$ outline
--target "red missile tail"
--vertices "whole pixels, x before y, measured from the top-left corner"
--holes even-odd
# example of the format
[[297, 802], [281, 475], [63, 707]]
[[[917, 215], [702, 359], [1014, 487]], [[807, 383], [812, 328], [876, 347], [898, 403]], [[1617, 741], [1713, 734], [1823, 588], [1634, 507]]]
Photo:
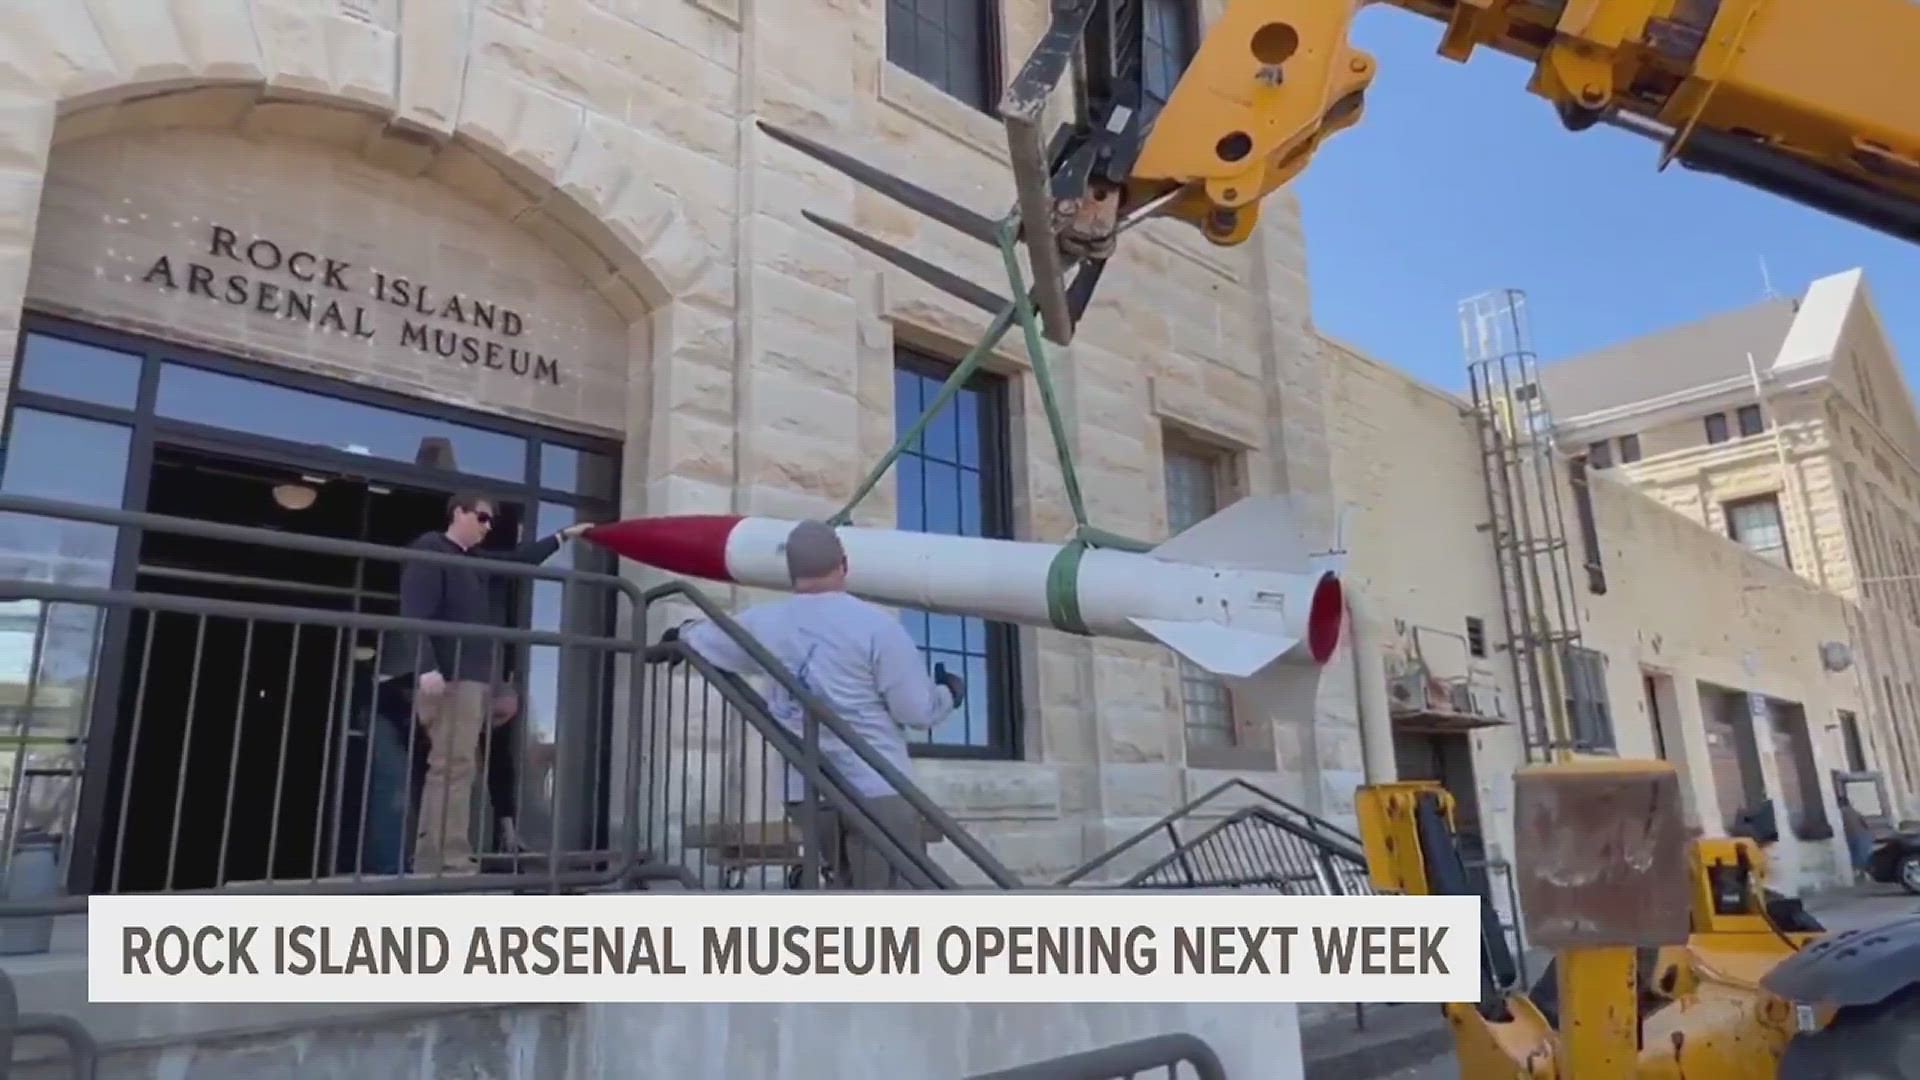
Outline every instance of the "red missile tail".
[[625, 558], [671, 573], [716, 581], [732, 582], [726, 558], [728, 539], [742, 518], [735, 515], [680, 515], [629, 519], [595, 526], [584, 533], [583, 537]]
[[1310, 601], [1307, 640], [1309, 652], [1316, 663], [1324, 664], [1330, 659], [1337, 647], [1345, 611], [1343, 588], [1336, 574], [1329, 572], [1323, 574], [1317, 583]]

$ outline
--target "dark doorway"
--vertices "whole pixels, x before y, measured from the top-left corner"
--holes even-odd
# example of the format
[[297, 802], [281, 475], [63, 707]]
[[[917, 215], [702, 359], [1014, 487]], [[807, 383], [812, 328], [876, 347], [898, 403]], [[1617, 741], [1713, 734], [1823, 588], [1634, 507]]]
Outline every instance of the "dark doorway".
[[[136, 611], [131, 615], [97, 888], [116, 892], [205, 888], [222, 883], [327, 876], [354, 864], [364, 740], [378, 634], [279, 620]], [[156, 445], [145, 505], [150, 513], [399, 546], [443, 525], [449, 491], [408, 487], [170, 444]], [[374, 614], [397, 614], [399, 565], [392, 561], [312, 554], [254, 544], [154, 533], [142, 536], [136, 588], [144, 592]], [[491, 543], [509, 545], [518, 534], [522, 508], [503, 501]]]
[[1483, 889], [1487, 888], [1484, 865], [1485, 848], [1470, 737], [1461, 733], [1433, 733], [1395, 732], [1394, 743], [1398, 779], [1405, 781], [1429, 781], [1439, 783], [1452, 797], [1455, 803], [1456, 842], [1469, 864], [1469, 873]]

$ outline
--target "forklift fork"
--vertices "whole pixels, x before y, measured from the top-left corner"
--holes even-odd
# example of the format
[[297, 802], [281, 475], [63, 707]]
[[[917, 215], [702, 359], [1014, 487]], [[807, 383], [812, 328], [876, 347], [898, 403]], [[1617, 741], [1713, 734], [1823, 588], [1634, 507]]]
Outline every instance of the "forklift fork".
[[[759, 126], [772, 137], [909, 208], [978, 241], [996, 247], [1010, 236], [1026, 246], [1033, 284], [1028, 299], [1039, 314], [1047, 340], [1069, 345], [1111, 256], [1120, 233], [1158, 214], [1180, 194], [1179, 189], [1161, 192], [1128, 207], [1128, 178], [1148, 131], [1145, 102], [1145, 15], [1142, 0], [1052, 0], [1050, 25], [1004, 93], [999, 109], [1006, 131], [1015, 189], [1013, 209], [997, 221], [808, 137], [761, 121]], [[999, 315], [1013, 306], [1013, 300], [843, 223], [807, 210], [806, 219], [964, 302]], [[1070, 88], [1071, 114], [1047, 140], [1041, 137], [1048, 105], [1065, 82]]]

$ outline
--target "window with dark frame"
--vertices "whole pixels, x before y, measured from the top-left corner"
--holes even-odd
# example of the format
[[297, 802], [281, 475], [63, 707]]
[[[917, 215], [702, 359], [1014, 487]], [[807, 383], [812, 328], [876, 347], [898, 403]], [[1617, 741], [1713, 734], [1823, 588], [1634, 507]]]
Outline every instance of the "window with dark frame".
[[975, 109], [995, 115], [999, 103], [1001, 71], [998, 0], [888, 0], [886, 10], [886, 60], [922, 79]]
[[[1013, 510], [1008, 442], [1009, 406], [1006, 380], [988, 373], [976, 373], [902, 453], [895, 467], [899, 528], [930, 533], [1011, 539]], [[908, 610], [902, 618], [931, 669], [939, 663], [967, 681], [967, 704], [931, 732], [914, 739], [915, 754], [1007, 758], [1020, 756], [1017, 630], [1009, 624]], [[936, 397], [952, 369], [952, 363], [916, 350], [896, 349], [894, 385], [896, 432], [904, 435]]]
[[1756, 554], [1790, 568], [1792, 564], [1784, 531], [1784, 524], [1777, 497], [1773, 493], [1726, 503], [1723, 508], [1728, 536]]
[[1574, 749], [1585, 752], [1613, 753], [1616, 749], [1615, 732], [1611, 717], [1605, 674], [1606, 658], [1603, 652], [1583, 646], [1563, 642], [1560, 648], [1562, 671], [1565, 678], [1565, 706], [1570, 725]]
[[1144, 35], [1143, 108], [1148, 122], [1154, 118], [1170, 97], [1198, 49], [1200, 21], [1196, 0], [1145, 0], [1143, 5]]
[[[1230, 457], [1224, 452], [1172, 431], [1164, 431], [1162, 441], [1169, 533], [1174, 536], [1218, 513], [1231, 500]], [[1185, 736], [1189, 748], [1227, 749], [1240, 745], [1240, 739], [1230, 690], [1223, 680], [1181, 656], [1177, 658]]]
[[1636, 432], [1621, 436], [1618, 440], [1619, 459], [1622, 464], [1628, 464], [1640, 461], [1641, 455], [1640, 441]]
[[1469, 655], [1476, 658], [1484, 658], [1488, 655], [1486, 643], [1484, 619], [1476, 616], [1466, 616], [1465, 621], [1467, 644]]
[[1742, 437], [1757, 435], [1765, 430], [1765, 419], [1758, 403], [1740, 406], [1736, 414], [1738, 429]]
[[1726, 442], [1730, 439], [1727, 416], [1723, 413], [1714, 413], [1705, 417], [1704, 422], [1706, 438], [1709, 444], [1717, 444]]

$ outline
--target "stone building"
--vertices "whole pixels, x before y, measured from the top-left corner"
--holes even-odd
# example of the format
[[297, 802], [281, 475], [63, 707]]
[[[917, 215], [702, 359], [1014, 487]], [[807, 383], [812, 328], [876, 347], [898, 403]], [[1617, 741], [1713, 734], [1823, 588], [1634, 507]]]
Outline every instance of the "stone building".
[[[176, 5], [99, 0], [26, 6], [9, 21], [0, 130], [0, 354], [7, 359], [7, 492], [179, 513], [204, 513], [217, 485], [251, 483], [251, 502], [220, 505], [298, 531], [300, 508], [350, 497], [369, 509], [361, 538], [421, 530], [454, 484], [490, 494], [528, 535], [583, 517], [705, 511], [820, 514], [844, 503], [920, 397], [985, 326], [983, 316], [859, 256], [800, 217], [815, 209], [991, 282], [996, 262], [776, 143], [756, 126], [763, 119], [822, 138], [990, 212], [1011, 196], [994, 106], [1000, 81], [1045, 25], [1044, 3], [947, 3], [942, 16], [897, 5], [737, 0], [232, 0]], [[1297, 206], [1282, 196], [1246, 246], [1216, 251], [1188, 229], [1152, 226], [1133, 235], [1079, 341], [1057, 358], [1092, 518], [1103, 528], [1150, 537], [1234, 492], [1329, 489], [1329, 445], [1318, 401], [1319, 354], [1311, 332]], [[923, 632], [974, 680], [978, 705], [925, 748], [924, 783], [1024, 875], [1052, 878], [1232, 769], [1256, 772], [1302, 800], [1320, 772], [1295, 750], [1315, 728], [1331, 756], [1355, 740], [1350, 694], [1330, 693], [1319, 720], [1221, 709], [1218, 688], [1180, 679], [1157, 648], [943, 623]], [[860, 519], [997, 536], [1063, 537], [1071, 523], [1025, 358], [1010, 339], [922, 449], [863, 507]], [[1287, 1059], [1292, 1011], [1062, 1009], [964, 1023], [947, 1011], [928, 1018], [955, 1076], [1156, 1029], [1206, 1032], [1239, 1067]], [[7, 522], [8, 575], [127, 587], [141, 582], [145, 556], [100, 527], [22, 518]], [[66, 613], [41, 668], [68, 684], [116, 683], [126, 632]], [[1197, 14], [1171, 2], [1155, 21], [1157, 49], [1191, 50]], [[90, 776], [121, 753], [112, 726], [93, 726], [83, 750]], [[863, 1058], [919, 1025], [879, 1022], [858, 1038]], [[563, 701], [535, 666], [529, 713], [550, 716]], [[80, 843], [112, 810], [82, 792]], [[104, 1028], [165, 1037], [142, 1021], [94, 1017]], [[567, 610], [535, 606], [535, 626], [566, 624]], [[1192, 727], [1177, 721], [1183, 696], [1197, 702]], [[642, 1021], [608, 1015], [606, 1037]]]
[[1860, 708], [1833, 717], [1837, 767], [1861, 778], [1847, 786], [1864, 814], [1897, 818], [1920, 816], [1920, 652], [1920, 471], [1920, 418], [1862, 272], [1856, 269], [1817, 280], [1801, 296], [1768, 300], [1548, 366], [1541, 371], [1546, 397], [1567, 446], [1582, 447], [1590, 465], [1848, 601]]
[[[1570, 483], [1562, 487], [1573, 576], [1568, 624], [1597, 657], [1602, 675], [1580, 748], [1587, 753], [1671, 760], [1683, 770], [1683, 793], [1692, 823], [1717, 836], [1756, 797], [1775, 800], [1779, 823], [1775, 885], [1793, 892], [1846, 880], [1831, 771], [1845, 761], [1840, 723], [1860, 707], [1857, 674], [1827, 670], [1821, 645], [1849, 641], [1848, 605], [1840, 598], [1672, 511], [1604, 471], [1591, 474], [1584, 495]], [[1544, 759], [1541, 736], [1524, 731], [1523, 693], [1516, 688], [1497, 552], [1486, 528], [1489, 512], [1473, 405], [1329, 340], [1327, 413], [1335, 447], [1335, 487], [1355, 508], [1349, 585], [1361, 598], [1355, 636], [1376, 659], [1391, 690], [1377, 705], [1362, 697], [1362, 714], [1387, 713], [1391, 728], [1392, 766], [1401, 779], [1440, 780], [1458, 801], [1461, 826], [1496, 864], [1512, 846], [1511, 775], [1515, 766]], [[1551, 465], [1564, 477], [1571, 459], [1556, 451]], [[1448, 701], [1432, 704], [1427, 685]]]
[[[577, 519], [687, 512], [822, 514], [837, 510], [983, 327], [985, 317], [855, 251], [803, 220], [806, 209], [845, 221], [987, 283], [999, 273], [995, 256], [858, 188], [763, 134], [760, 119], [823, 139], [990, 213], [1011, 193], [994, 107], [998, 86], [1044, 27], [1042, 0], [952, 0], [929, 11], [824, 0], [208, 0], [187, 4], [92, 0], [27, 5], [0, 46], [0, 358], [7, 359], [4, 491], [170, 513], [265, 517], [296, 532], [301, 509], [344, 497], [363, 509], [354, 538], [399, 538], [428, 525], [451, 486], [489, 493], [510, 525], [543, 532]], [[1433, 775], [1468, 803], [1489, 857], [1511, 848], [1509, 774], [1525, 750], [1500, 652], [1503, 620], [1471, 420], [1463, 405], [1313, 333], [1298, 203], [1280, 193], [1245, 246], [1223, 250], [1165, 222], [1131, 232], [1076, 343], [1053, 356], [1093, 524], [1148, 540], [1168, 536], [1243, 495], [1288, 492], [1351, 505], [1355, 629], [1327, 669], [1314, 715], [1280, 715], [1144, 645], [910, 615], [930, 655], [967, 672], [975, 703], [918, 750], [920, 783], [1028, 881], [1051, 882], [1203, 791], [1240, 776], [1315, 814], [1350, 823], [1353, 788], [1370, 774]], [[1584, 599], [1588, 641], [1606, 655], [1612, 750], [1685, 756], [1695, 814], [1714, 829], [1725, 776], [1694, 683], [1752, 691], [1804, 709], [1781, 746], [1836, 761], [1826, 718], [1862, 708], [1853, 682], [1818, 666], [1819, 643], [1849, 638], [1832, 597], [1614, 483], [1593, 484], [1593, 513], [1614, 589]], [[1064, 540], [1073, 523], [1026, 356], [1012, 337], [855, 517], [861, 522], [1001, 537]], [[915, 1012], [904, 1022], [835, 1015], [868, 1056], [911, 1053], [930, 1031], [952, 1076], [1160, 1029], [1213, 1037], [1236, 1071], [1290, 1056], [1291, 1010], [1062, 1008]], [[595, 1076], [728, 1067], [730, 1050], [681, 1056], [666, 1031], [725, 1032], [714, 1012], [603, 1009], [503, 1020], [500, 1030], [572, 1031]], [[24, 518], [0, 522], [7, 576], [132, 588], [153, 568], [105, 528]], [[66, 614], [41, 663], [65, 687], [117, 681], [126, 631]], [[1388, 686], [1410, 673], [1490, 690], [1467, 733], [1400, 722]], [[1151, 0], [1156, 86], [1163, 94], [1218, 1]], [[1764, 790], [1831, 823], [1831, 790], [1769, 741], [1755, 753]], [[95, 1013], [102, 1030], [151, 1041], [272, 1017]], [[784, 1006], [785, 1050], [817, 1063], [847, 1049]], [[1787, 842], [1796, 881], [1829, 877], [1832, 851], [1810, 831]], [[8, 613], [9, 680], [25, 683], [33, 612]], [[529, 711], [565, 722], [560, 678], [534, 665]], [[126, 753], [96, 720], [83, 747], [89, 776]], [[532, 607], [535, 628], [567, 626], [575, 614], [561, 604]], [[213, 505], [209, 493], [245, 482], [256, 502]], [[81, 806], [80, 833], [109, 814], [106, 796]], [[1462, 644], [1449, 659], [1411, 631]]]

